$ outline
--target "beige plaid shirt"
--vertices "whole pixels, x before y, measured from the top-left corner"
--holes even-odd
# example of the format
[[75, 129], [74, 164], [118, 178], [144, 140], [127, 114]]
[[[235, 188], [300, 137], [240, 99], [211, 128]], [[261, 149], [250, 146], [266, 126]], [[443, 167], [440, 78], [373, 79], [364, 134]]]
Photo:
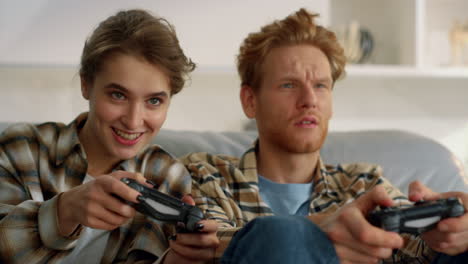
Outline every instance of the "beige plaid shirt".
[[[88, 114], [83, 113], [67, 126], [60, 123], [46, 123], [38, 125], [19, 124], [9, 127], [0, 137], [0, 263], [59, 263], [73, 249], [80, 234], [81, 227], [69, 237], [60, 237], [57, 224], [57, 203], [59, 194], [81, 184], [85, 177], [87, 169], [86, 155], [79, 141], [77, 132], [84, 124]], [[139, 262], [153, 262], [166, 250], [168, 245], [165, 234], [159, 224], [138, 213], [132, 221], [114, 230], [110, 234], [101, 263], [122, 262], [128, 263]], [[157, 184], [159, 190], [177, 197], [190, 192], [191, 182], [190, 177], [183, 165], [158, 146], [152, 146], [147, 148], [133, 159], [123, 161], [113, 169], [140, 173]]]
[[[216, 257], [215, 262], [218, 262], [235, 233], [247, 223], [257, 217], [274, 215], [272, 211], [267, 204], [263, 202], [259, 194], [255, 145], [239, 159], [222, 155], [212, 155], [205, 153], [195, 153], [182, 157], [181, 161], [186, 165], [193, 178], [192, 193], [197, 204], [205, 213], [209, 219], [214, 219], [220, 224], [221, 228], [217, 233], [221, 243], [215, 253]], [[311, 195], [310, 201], [309, 214], [332, 213], [339, 208], [355, 199], [377, 185], [383, 185], [392, 199], [407, 203], [407, 198], [383, 177], [381, 168], [378, 166], [362, 163], [333, 166], [324, 165], [321, 159], [315, 172], [314, 183], [314, 190]], [[406, 247], [399, 251], [395, 258], [396, 263], [429, 263], [434, 256], [434, 252], [419, 238], [407, 236]], [[388, 263], [393, 263], [393, 259], [388, 259]]]

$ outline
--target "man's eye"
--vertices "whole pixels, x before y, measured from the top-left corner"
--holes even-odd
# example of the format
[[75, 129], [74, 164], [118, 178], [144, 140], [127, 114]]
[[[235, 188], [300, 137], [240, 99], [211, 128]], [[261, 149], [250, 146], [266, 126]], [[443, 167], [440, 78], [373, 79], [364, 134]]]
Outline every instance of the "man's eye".
[[282, 86], [280, 87], [285, 88], [293, 88], [294, 87], [293, 83], [284, 83], [280, 85]]
[[112, 92], [111, 95], [113, 99], [121, 100], [125, 99], [125, 96], [120, 92]]
[[316, 88], [327, 88], [328, 86], [322, 83], [318, 83], [317, 85], [316, 83]]
[[158, 98], [152, 98], [148, 100], [148, 103], [152, 105], [157, 105], [161, 104], [161, 100]]

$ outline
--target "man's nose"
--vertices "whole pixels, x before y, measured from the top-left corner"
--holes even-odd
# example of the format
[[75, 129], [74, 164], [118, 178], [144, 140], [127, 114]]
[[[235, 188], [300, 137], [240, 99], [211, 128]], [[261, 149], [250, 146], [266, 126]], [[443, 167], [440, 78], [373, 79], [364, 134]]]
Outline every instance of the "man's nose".
[[303, 87], [302, 86], [301, 93], [299, 94], [298, 103], [300, 108], [315, 108], [317, 104], [317, 97], [316, 92], [312, 84], [311, 85], [307, 85]]

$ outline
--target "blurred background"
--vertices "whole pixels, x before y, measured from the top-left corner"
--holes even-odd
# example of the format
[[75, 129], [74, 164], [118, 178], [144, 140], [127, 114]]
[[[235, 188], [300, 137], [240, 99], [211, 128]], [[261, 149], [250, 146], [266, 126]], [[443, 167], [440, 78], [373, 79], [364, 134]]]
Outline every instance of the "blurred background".
[[321, 14], [319, 22], [337, 31], [351, 61], [347, 68], [347, 77], [336, 84], [334, 95], [335, 111], [330, 130], [400, 129], [428, 136], [448, 147], [468, 168], [468, 13], [468, 2], [464, 0], [296, 0], [281, 1], [261, 0], [157, 0], [109, 0], [105, 1], [37, 0], [0, 0], [0, 88], [3, 94], [0, 98], [0, 122], [26, 122], [60, 121], [68, 123], [79, 113], [87, 109], [87, 103], [81, 97], [77, 72], [80, 55], [85, 39], [99, 22], [123, 8], [144, 8], [168, 19], [175, 27], [184, 50], [199, 65], [186, 88], [174, 97], [165, 128], [183, 130], [240, 131], [249, 123], [243, 113], [238, 99], [239, 81], [234, 65], [240, 43], [248, 33], [275, 19], [282, 18], [302, 7]]

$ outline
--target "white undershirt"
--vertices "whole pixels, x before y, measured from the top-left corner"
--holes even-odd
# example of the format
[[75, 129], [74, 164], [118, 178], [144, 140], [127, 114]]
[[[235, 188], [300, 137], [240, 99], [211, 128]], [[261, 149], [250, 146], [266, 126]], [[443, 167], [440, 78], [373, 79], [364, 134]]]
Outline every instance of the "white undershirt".
[[[104, 253], [109, 237], [110, 231], [106, 230], [96, 229], [88, 227], [84, 227], [80, 236], [75, 246], [72, 251], [68, 256], [63, 259], [63, 263], [77, 263], [96, 264], [100, 263]], [[82, 184], [84, 184], [90, 181], [94, 180], [94, 178], [87, 174]]]

